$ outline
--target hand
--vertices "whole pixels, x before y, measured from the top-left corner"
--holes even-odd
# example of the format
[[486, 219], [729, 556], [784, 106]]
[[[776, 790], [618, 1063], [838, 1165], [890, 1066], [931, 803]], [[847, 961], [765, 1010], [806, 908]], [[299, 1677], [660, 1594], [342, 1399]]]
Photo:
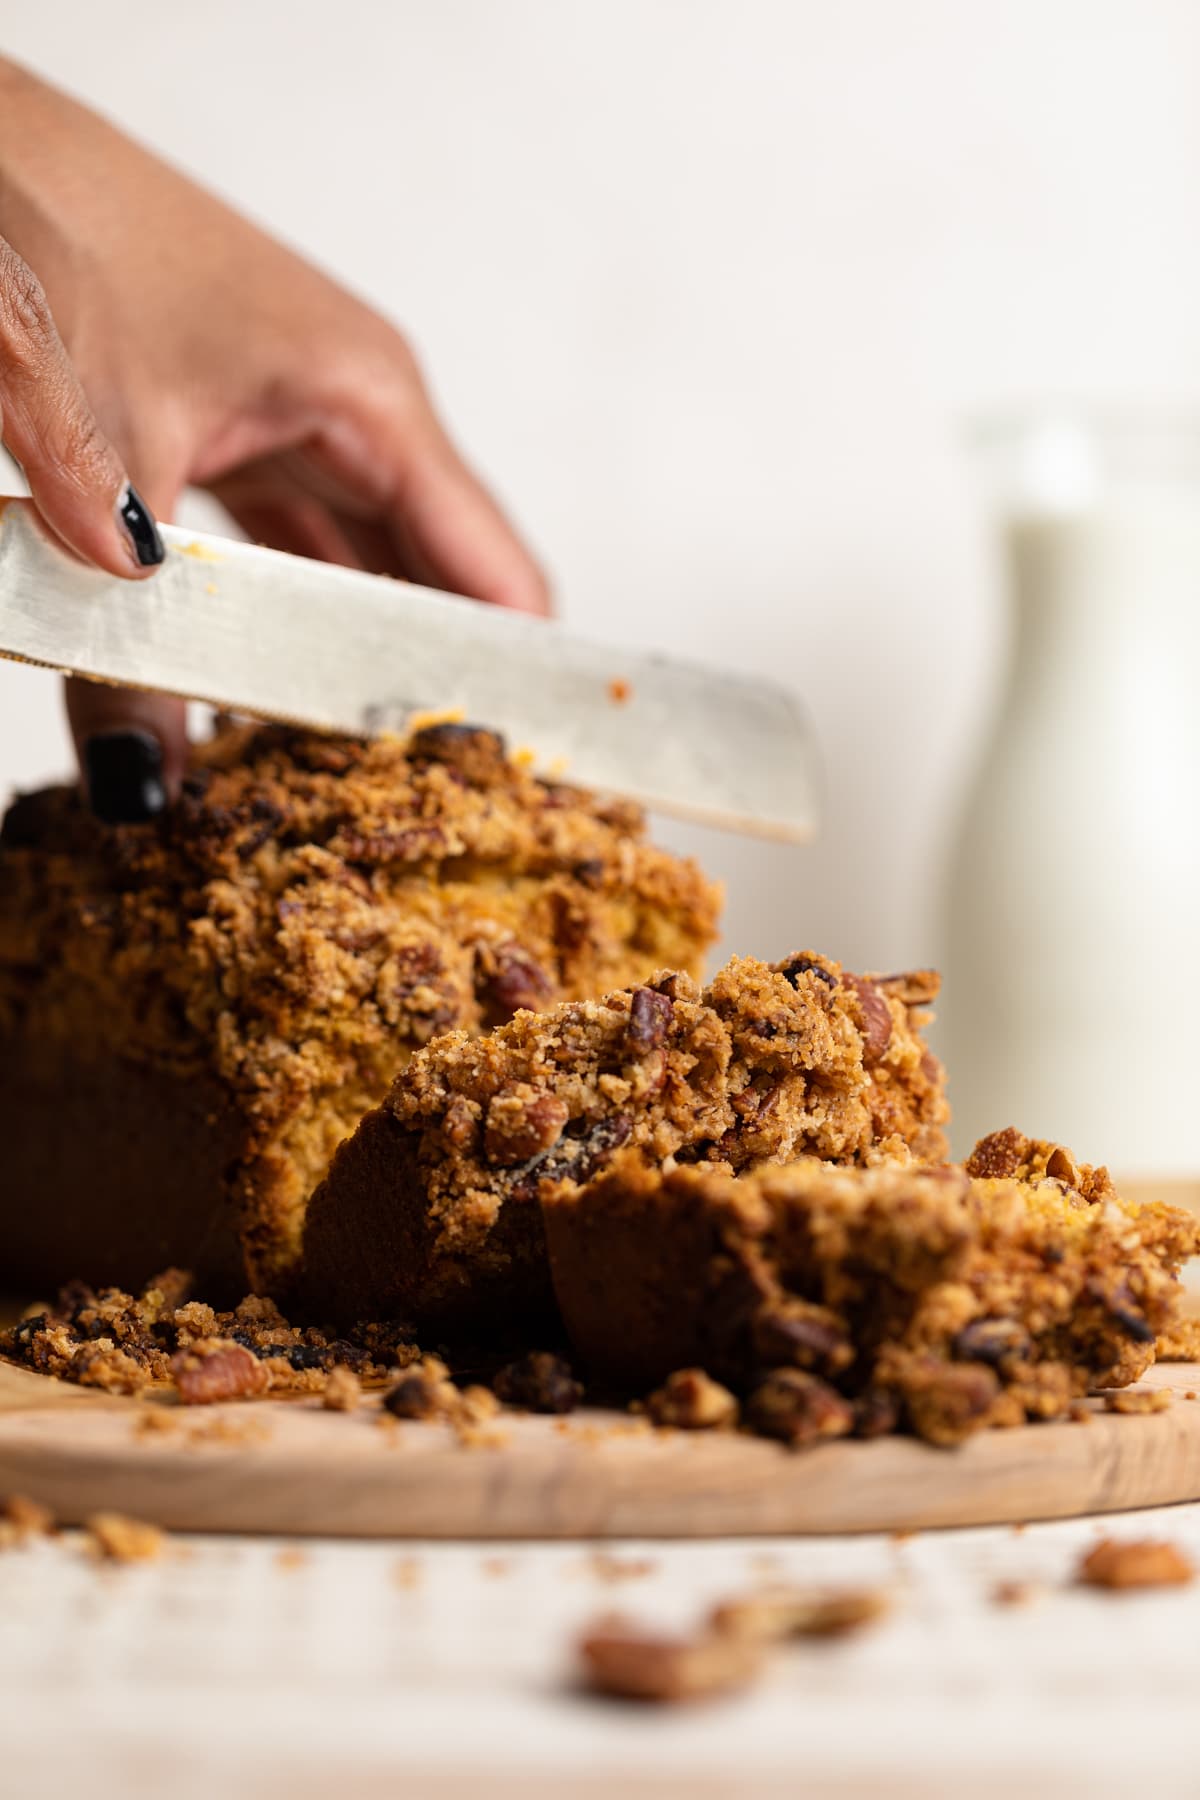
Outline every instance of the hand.
[[[546, 581], [497, 506], [459, 456], [438, 419], [409, 347], [389, 324], [308, 264], [68, 98], [0, 59], [0, 435], [24, 470], [34, 501], [47, 525], [76, 553], [117, 575], [145, 579], [164, 554], [153, 519], [172, 514], [185, 484], [209, 488], [251, 537], [276, 548], [406, 578], [536, 614], [550, 610]], [[108, 817], [148, 817], [176, 790], [186, 755], [183, 704], [161, 697], [77, 682], [68, 684], [68, 712], [94, 806]]]

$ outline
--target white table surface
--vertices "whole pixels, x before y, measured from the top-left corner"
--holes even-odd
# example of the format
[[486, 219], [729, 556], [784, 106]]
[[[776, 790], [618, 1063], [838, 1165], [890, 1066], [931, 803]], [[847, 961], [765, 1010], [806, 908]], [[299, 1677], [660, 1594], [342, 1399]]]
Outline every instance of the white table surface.
[[[860, 1795], [1200, 1795], [1200, 1587], [1125, 1596], [1071, 1586], [1078, 1555], [1101, 1535], [1168, 1538], [1200, 1560], [1200, 1505], [1095, 1520], [888, 1538], [584, 1545], [386, 1544], [176, 1537], [157, 1564], [102, 1567], [84, 1557], [72, 1536], [0, 1555], [0, 1794], [84, 1800], [187, 1800], [399, 1796], [412, 1800], [519, 1800], [815, 1794]], [[896, 1601], [889, 1620], [849, 1641], [799, 1644], [777, 1653], [759, 1686], [741, 1697], [684, 1708], [636, 1708], [574, 1692], [572, 1644], [585, 1622], [614, 1607], [648, 1622], [686, 1623], [717, 1597], [774, 1578], [891, 1585]], [[1001, 1608], [990, 1596], [998, 1580], [1036, 1581], [1045, 1590], [1029, 1606]]]

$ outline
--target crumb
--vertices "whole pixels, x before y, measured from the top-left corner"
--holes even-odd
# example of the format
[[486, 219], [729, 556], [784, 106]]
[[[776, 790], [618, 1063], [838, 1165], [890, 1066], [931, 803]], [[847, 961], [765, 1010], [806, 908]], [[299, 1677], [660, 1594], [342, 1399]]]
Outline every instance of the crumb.
[[896, 1529], [888, 1533], [890, 1543], [902, 1544], [910, 1541], [919, 1534], [914, 1529]]
[[608, 1619], [592, 1627], [582, 1638], [579, 1648], [585, 1682], [592, 1691], [612, 1697], [662, 1703], [677, 1703], [710, 1697], [744, 1687], [757, 1675], [761, 1662], [760, 1645], [716, 1632], [674, 1637], [649, 1633], [618, 1619]]
[[512, 1571], [514, 1566], [511, 1558], [493, 1556], [482, 1559], [481, 1570], [485, 1577], [489, 1579], [499, 1579], [507, 1577]]
[[298, 1546], [288, 1546], [278, 1551], [274, 1559], [276, 1568], [282, 1571], [290, 1572], [306, 1566], [310, 1560], [310, 1556], [308, 1552]]
[[362, 1396], [362, 1387], [359, 1379], [350, 1369], [336, 1364], [326, 1376], [322, 1397], [324, 1409], [345, 1412], [355, 1410], [359, 1404]]
[[660, 1388], [650, 1395], [646, 1403], [646, 1411], [656, 1425], [686, 1430], [700, 1430], [733, 1427], [737, 1424], [739, 1410], [736, 1398], [729, 1390], [709, 1377], [702, 1369], [689, 1368], [674, 1371]]
[[1186, 1390], [1184, 1396], [1185, 1400], [1190, 1401], [1195, 1401], [1197, 1398], [1197, 1392], [1194, 1390]]
[[1076, 1579], [1083, 1584], [1116, 1589], [1180, 1585], [1186, 1585], [1193, 1580], [1195, 1572], [1192, 1563], [1171, 1543], [1151, 1540], [1123, 1541], [1104, 1538], [1081, 1560]]
[[1185, 1362], [1200, 1361], [1200, 1315], [1177, 1319], [1166, 1331], [1160, 1333], [1156, 1345], [1156, 1362]]
[[1038, 1598], [1041, 1591], [1036, 1584], [1026, 1581], [1007, 1579], [996, 1582], [991, 1591], [990, 1598], [994, 1605], [1008, 1607], [1021, 1607], [1029, 1605]]
[[1150, 1414], [1168, 1410], [1172, 1403], [1171, 1390], [1161, 1389], [1124, 1389], [1107, 1393], [1104, 1397], [1106, 1411], [1121, 1414]]
[[583, 1396], [583, 1388], [575, 1378], [571, 1367], [561, 1356], [545, 1351], [530, 1353], [502, 1368], [494, 1378], [493, 1387], [496, 1395], [507, 1404], [539, 1413], [564, 1414], [573, 1411]]
[[587, 1567], [596, 1580], [607, 1583], [615, 1583], [632, 1579], [640, 1579], [655, 1573], [659, 1566], [656, 1560], [649, 1558], [618, 1557], [610, 1552], [601, 1550], [594, 1553], [588, 1561]]
[[877, 1589], [811, 1590], [781, 1586], [729, 1599], [713, 1609], [709, 1622], [716, 1632], [740, 1639], [767, 1642], [793, 1637], [830, 1637], [846, 1635], [882, 1618], [890, 1607], [887, 1594]]
[[190, 1425], [184, 1441], [187, 1448], [209, 1445], [223, 1445], [233, 1447], [245, 1447], [264, 1441], [271, 1436], [270, 1428], [265, 1420], [258, 1416], [240, 1417], [217, 1416]]
[[615, 677], [609, 681], [607, 690], [609, 699], [615, 704], [624, 704], [628, 702], [633, 692], [631, 684], [625, 678]]
[[1091, 1424], [1096, 1416], [1087, 1401], [1083, 1399], [1076, 1399], [1071, 1402], [1068, 1408], [1068, 1419], [1074, 1423]]
[[23, 1541], [31, 1537], [48, 1535], [55, 1530], [54, 1515], [48, 1507], [21, 1494], [12, 1494], [0, 1508], [0, 1516], [12, 1529], [15, 1541]]
[[164, 1533], [155, 1526], [115, 1512], [101, 1512], [91, 1516], [84, 1522], [87, 1540], [93, 1553], [106, 1559], [124, 1563], [156, 1559], [161, 1554], [165, 1541]]
[[420, 1560], [413, 1556], [405, 1556], [397, 1559], [392, 1568], [392, 1581], [396, 1587], [406, 1590], [414, 1589], [422, 1583], [424, 1571]]
[[1011, 1534], [1015, 1536], [1019, 1536], [1025, 1533], [1027, 1526], [1026, 1521], [1015, 1522], [1011, 1527]]
[[138, 1437], [169, 1434], [177, 1431], [179, 1423], [177, 1416], [173, 1411], [160, 1405], [146, 1407], [138, 1416], [134, 1425], [134, 1435]]

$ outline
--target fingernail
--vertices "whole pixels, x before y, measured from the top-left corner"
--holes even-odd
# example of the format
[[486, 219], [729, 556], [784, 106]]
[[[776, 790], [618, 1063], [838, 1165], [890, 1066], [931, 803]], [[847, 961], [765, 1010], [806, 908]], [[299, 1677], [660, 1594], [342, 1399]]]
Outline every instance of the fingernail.
[[90, 809], [106, 824], [143, 823], [160, 814], [168, 801], [163, 775], [163, 758], [160, 744], [150, 733], [138, 729], [97, 734], [87, 739], [82, 749]]
[[129, 540], [136, 560], [141, 567], [158, 566], [164, 561], [166, 552], [154, 516], [134, 486], [127, 482], [118, 499], [117, 506], [118, 516]]

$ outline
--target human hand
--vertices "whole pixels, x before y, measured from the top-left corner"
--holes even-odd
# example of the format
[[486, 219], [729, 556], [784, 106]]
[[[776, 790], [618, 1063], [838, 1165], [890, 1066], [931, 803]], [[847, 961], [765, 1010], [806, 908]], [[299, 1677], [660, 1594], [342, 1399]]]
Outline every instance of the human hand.
[[[500, 510], [462, 460], [441, 425], [407, 342], [391, 325], [307, 263], [88, 111], [13, 65], [0, 60], [0, 436], [24, 469], [34, 501], [47, 525], [76, 553], [117, 575], [145, 578], [163, 557], [154, 516], [170, 516], [188, 483], [211, 490], [252, 538], [280, 549], [398, 576], [534, 614], [550, 610], [546, 580]], [[182, 775], [186, 752], [183, 704], [166, 698], [75, 681], [68, 684], [68, 712], [93, 804], [104, 817], [144, 818], [161, 809]]]

